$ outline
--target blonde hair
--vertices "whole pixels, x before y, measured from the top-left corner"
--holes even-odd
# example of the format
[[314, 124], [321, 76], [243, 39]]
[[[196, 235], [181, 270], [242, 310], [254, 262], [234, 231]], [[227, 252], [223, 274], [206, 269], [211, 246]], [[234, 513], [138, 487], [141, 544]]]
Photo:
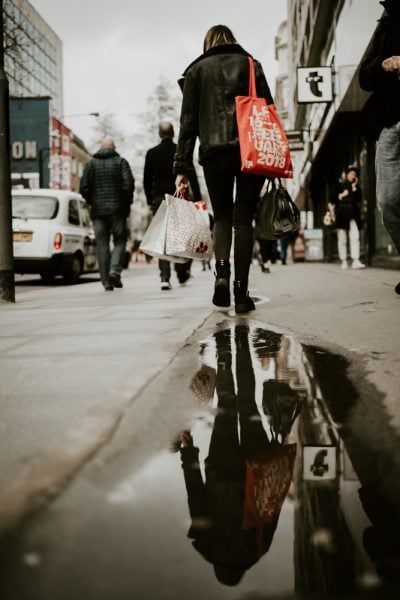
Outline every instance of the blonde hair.
[[213, 47], [218, 46], [224, 44], [233, 44], [237, 43], [237, 42], [231, 30], [227, 26], [221, 25], [217, 25], [210, 28], [207, 32], [204, 39], [203, 49], [205, 53], [206, 52]]

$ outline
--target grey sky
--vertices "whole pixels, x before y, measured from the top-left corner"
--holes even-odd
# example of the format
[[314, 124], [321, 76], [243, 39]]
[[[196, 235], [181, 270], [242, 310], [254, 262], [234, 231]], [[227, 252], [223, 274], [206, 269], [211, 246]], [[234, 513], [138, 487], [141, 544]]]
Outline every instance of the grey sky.
[[[204, 35], [208, 28], [219, 23], [228, 25], [233, 31], [240, 44], [261, 61], [272, 89], [276, 72], [276, 64], [274, 58], [274, 39], [279, 25], [286, 17], [286, 0], [195, 0], [67, 0], [29, 0], [35, 8], [62, 39], [64, 46], [64, 111], [66, 115], [96, 111], [118, 113], [130, 130], [135, 125], [130, 115], [144, 111], [147, 97], [152, 93], [161, 75], [165, 74], [174, 83], [187, 65], [201, 53]], [[93, 116], [66, 120], [76, 133], [88, 143]]]

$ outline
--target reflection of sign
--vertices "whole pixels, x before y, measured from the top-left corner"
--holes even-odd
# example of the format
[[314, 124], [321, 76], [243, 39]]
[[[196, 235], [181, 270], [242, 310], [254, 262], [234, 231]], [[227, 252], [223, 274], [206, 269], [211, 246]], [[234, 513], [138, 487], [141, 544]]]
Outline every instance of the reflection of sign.
[[300, 151], [304, 149], [304, 140], [303, 131], [301, 130], [290, 130], [285, 132], [288, 140], [290, 150], [293, 151]]
[[303, 479], [316, 481], [331, 480], [336, 478], [337, 471], [336, 464], [336, 446], [303, 446]]
[[56, 118], [52, 116], [51, 129], [52, 145], [51, 149], [50, 168], [50, 187], [54, 189], [70, 189], [71, 185], [71, 157], [70, 142], [71, 130]]
[[331, 102], [333, 98], [332, 85], [332, 71], [331, 67], [299, 67], [297, 70], [297, 99], [298, 103]]

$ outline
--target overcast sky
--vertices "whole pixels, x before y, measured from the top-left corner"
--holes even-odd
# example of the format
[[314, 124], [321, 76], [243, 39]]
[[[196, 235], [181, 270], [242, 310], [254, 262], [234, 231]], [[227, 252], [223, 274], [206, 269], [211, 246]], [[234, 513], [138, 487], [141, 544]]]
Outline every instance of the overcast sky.
[[[32, 4], [63, 41], [64, 61], [64, 115], [97, 111], [118, 114], [129, 130], [135, 126], [131, 116], [145, 110], [147, 97], [152, 93], [161, 75], [164, 74], [174, 83], [188, 64], [202, 52], [202, 45], [205, 33], [213, 25], [222, 23], [230, 27], [241, 45], [260, 60], [272, 88], [276, 74], [276, 63], [274, 57], [274, 39], [280, 24], [286, 17], [286, 0], [185, 0], [29, 0]], [[65, 121], [86, 143], [90, 143], [92, 125], [94, 117], [76, 117]]]

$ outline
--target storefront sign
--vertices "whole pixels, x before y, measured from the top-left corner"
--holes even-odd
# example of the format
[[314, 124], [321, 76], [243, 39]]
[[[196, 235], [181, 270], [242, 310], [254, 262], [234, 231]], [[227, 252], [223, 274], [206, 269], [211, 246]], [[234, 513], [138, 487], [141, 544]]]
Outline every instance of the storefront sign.
[[332, 71], [331, 67], [297, 67], [297, 103], [331, 102], [333, 98], [332, 77]]
[[302, 130], [287, 130], [286, 135], [288, 140], [289, 146], [291, 152], [296, 151], [300, 151], [304, 149], [304, 136]]

